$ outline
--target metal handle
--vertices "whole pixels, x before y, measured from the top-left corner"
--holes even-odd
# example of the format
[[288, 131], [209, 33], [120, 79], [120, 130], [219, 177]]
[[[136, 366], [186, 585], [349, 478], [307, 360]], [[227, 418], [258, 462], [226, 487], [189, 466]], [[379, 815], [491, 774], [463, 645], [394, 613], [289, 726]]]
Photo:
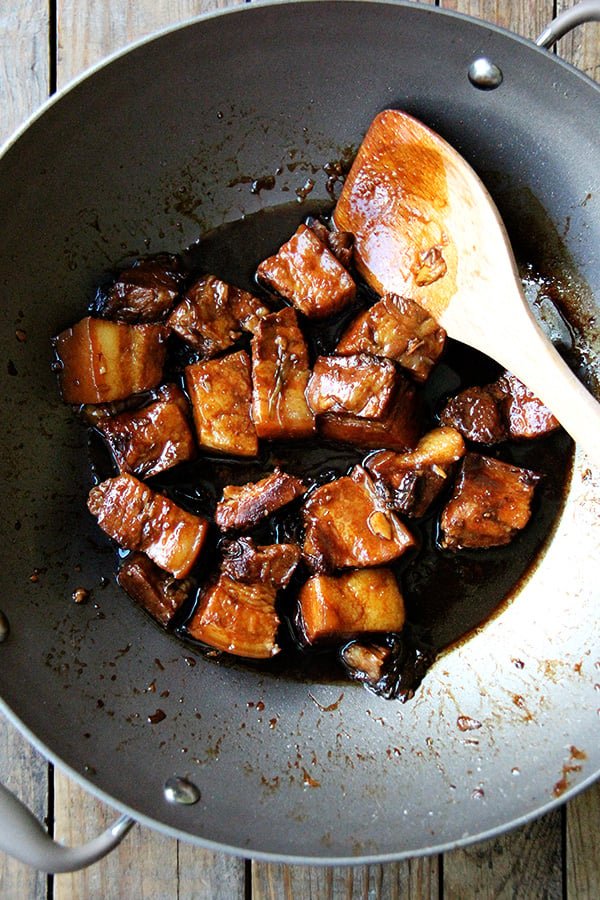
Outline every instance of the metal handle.
[[98, 861], [118, 845], [136, 822], [124, 814], [110, 827], [88, 843], [77, 847], [69, 847], [58, 843], [51, 838], [28, 808], [4, 786], [0, 783], [0, 850], [28, 865], [46, 873], [61, 873], [75, 871]]
[[600, 21], [600, 0], [583, 0], [571, 8], [565, 10], [556, 17], [536, 39], [536, 44], [541, 47], [548, 48], [574, 28], [582, 24], [593, 21]]

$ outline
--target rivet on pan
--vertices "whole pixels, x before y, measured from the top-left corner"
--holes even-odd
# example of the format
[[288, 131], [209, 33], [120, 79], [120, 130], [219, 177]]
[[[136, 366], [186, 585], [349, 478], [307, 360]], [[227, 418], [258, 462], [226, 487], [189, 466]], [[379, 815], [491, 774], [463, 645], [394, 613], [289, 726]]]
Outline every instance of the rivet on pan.
[[201, 795], [199, 790], [191, 781], [179, 776], [172, 776], [166, 782], [164, 788], [164, 794], [167, 801], [172, 804], [191, 805], [199, 801]]
[[7, 618], [4, 613], [0, 609], [0, 643], [5, 641], [8, 637], [9, 633], [9, 623]]
[[469, 79], [474, 86], [483, 90], [491, 90], [496, 88], [503, 82], [503, 74], [500, 68], [485, 57], [476, 59], [469, 67], [468, 72]]

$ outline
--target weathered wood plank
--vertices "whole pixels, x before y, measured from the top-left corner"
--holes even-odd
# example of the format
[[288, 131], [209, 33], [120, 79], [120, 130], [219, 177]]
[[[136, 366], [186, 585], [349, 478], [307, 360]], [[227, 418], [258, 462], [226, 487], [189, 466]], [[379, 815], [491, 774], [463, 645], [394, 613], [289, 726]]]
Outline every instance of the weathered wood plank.
[[600, 897], [600, 868], [598, 862], [598, 836], [600, 832], [600, 782], [567, 804], [566, 815], [566, 895], [569, 900]]
[[443, 868], [443, 900], [462, 900], [466, 897], [475, 897], [479, 900], [559, 900], [563, 897], [562, 862], [562, 813], [559, 809], [507, 835], [477, 844], [469, 848], [445, 854]]
[[34, 112], [47, 98], [49, 90], [49, 21], [47, 0], [5, 0], [0, 9], [0, 29], [2, 48], [0, 59], [0, 142], [8, 137], [28, 115]]
[[502, 0], [441, 0], [440, 6], [447, 9], [451, 9], [498, 25], [524, 37], [535, 38], [551, 20], [553, 13], [553, 0], [513, 0], [509, 3]]
[[179, 880], [177, 900], [246, 900], [246, 861], [221, 853], [214, 853], [181, 841], [178, 846]]
[[[48, 765], [44, 758], [36, 751], [30, 745], [3, 717], [0, 721], [0, 781], [20, 798], [36, 816], [42, 823], [48, 812]], [[27, 900], [45, 900], [47, 893], [47, 880], [45, 874], [37, 872], [17, 861], [0, 854], [0, 898], [27, 898]]]
[[117, 0], [104, 0], [100, 3], [93, 0], [58, 0], [58, 61], [57, 70], [59, 86], [64, 84], [84, 70], [113, 52], [134, 41], [165, 27], [186, 21], [199, 14], [213, 9], [224, 8], [242, 0], [153, 0], [140, 0], [134, 3]]
[[[589, 23], [574, 30], [557, 44], [557, 51], [560, 56], [578, 68], [591, 78], [600, 81], [600, 22]], [[557, 6], [559, 12], [575, 5], [578, 0], [559, 0]]]
[[437, 900], [439, 895], [438, 882], [438, 861], [436, 857], [428, 859], [417, 859], [382, 865], [369, 865], [344, 867], [292, 866], [253, 863], [252, 868], [251, 895], [253, 900], [294, 900], [298, 898], [317, 898], [321, 900], [362, 900], [367, 897], [371, 900]]

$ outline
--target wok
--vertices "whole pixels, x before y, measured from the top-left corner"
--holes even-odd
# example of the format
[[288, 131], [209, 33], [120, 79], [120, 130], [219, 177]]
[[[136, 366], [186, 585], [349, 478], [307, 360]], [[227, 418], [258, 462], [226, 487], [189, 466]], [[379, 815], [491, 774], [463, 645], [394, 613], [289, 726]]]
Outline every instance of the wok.
[[[98, 280], [113, 262], [141, 252], [182, 249], [210, 228], [291, 200], [309, 176], [314, 182], [311, 198], [328, 199], [325, 164], [355, 150], [374, 114], [385, 106], [403, 108], [436, 129], [470, 161], [490, 189], [512, 234], [542, 269], [560, 266], [569, 289], [571, 321], [584, 346], [582, 375], [594, 388], [600, 290], [600, 89], [578, 72], [528, 41], [460, 15], [412, 3], [325, 1], [259, 4], [206, 16], [136, 46], [69, 87], [7, 145], [0, 160], [0, 255], [2, 370], [0, 417], [3, 567], [0, 606], [11, 630], [0, 648], [0, 693], [4, 712], [51, 760], [121, 812], [177, 838], [258, 858], [334, 863], [382, 861], [445, 850], [495, 834], [549, 809], [591, 783], [600, 774], [597, 537], [600, 478], [577, 452], [565, 504], [546, 549], [497, 616], [436, 662], [413, 701], [405, 705], [379, 699], [357, 686], [275, 678], [249, 667], [221, 666], [199, 657], [155, 627], [113, 584], [113, 555], [84, 507], [90, 479], [83, 429], [59, 398], [50, 365], [50, 337], [81, 316]], [[195, 804], [169, 803], [164, 786], [174, 775], [186, 778], [200, 791]], [[71, 593], [82, 586], [92, 592], [91, 603], [74, 605]], [[484, 66], [469, 70], [482, 57], [502, 71]]]

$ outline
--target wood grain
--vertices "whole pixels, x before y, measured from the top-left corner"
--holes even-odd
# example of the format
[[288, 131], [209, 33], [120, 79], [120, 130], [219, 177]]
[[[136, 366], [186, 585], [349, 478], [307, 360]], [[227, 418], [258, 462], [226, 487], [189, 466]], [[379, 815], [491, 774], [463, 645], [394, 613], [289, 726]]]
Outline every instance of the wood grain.
[[[115, 853], [85, 871], [50, 879], [12, 860], [0, 857], [0, 897], [14, 899], [121, 898], [226, 900], [308, 898], [331, 900], [363, 898], [426, 900], [469, 898], [593, 898], [600, 896], [600, 871], [595, 848], [600, 827], [600, 785], [596, 785], [562, 809], [501, 837], [438, 857], [405, 861], [386, 865], [329, 868], [252, 863], [178, 842], [137, 825]], [[212, 7], [229, 5], [224, 0], [58, 0], [56, 77], [59, 86], [114, 50], [165, 25], [181, 21]], [[0, 15], [0, 139], [5, 137], [45, 100], [50, 87], [50, 0], [2, 0]], [[48, 764], [6, 721], [0, 721], [0, 776], [42, 819], [48, 815]], [[56, 833], [61, 840], [78, 843], [96, 834], [112, 821], [116, 814], [58, 771], [54, 778]], [[553, 0], [443, 0], [439, 5], [500, 24], [528, 37], [535, 37], [552, 17]], [[600, 26], [594, 25], [579, 30], [560, 42], [559, 52], [594, 78], [600, 75]], [[559, 9], [575, 1], [558, 2]]]
[[7, 0], [0, 8], [0, 26], [2, 30], [2, 52], [0, 56], [0, 84], [2, 88], [0, 110], [0, 142], [6, 138], [32, 113], [41, 105], [48, 96], [49, 82], [49, 8], [46, 0]]

